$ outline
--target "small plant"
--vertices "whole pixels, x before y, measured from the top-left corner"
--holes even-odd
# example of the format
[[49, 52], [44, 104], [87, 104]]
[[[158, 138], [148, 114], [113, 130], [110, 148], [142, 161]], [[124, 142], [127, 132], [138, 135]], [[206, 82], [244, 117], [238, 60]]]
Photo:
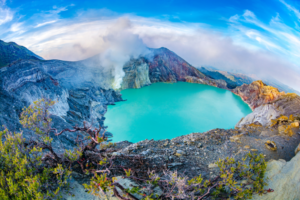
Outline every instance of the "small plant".
[[0, 166], [1, 170], [0, 175], [0, 199], [6, 200], [19, 199], [17, 200], [42, 199], [48, 199], [56, 196], [60, 190], [61, 187], [65, 186], [66, 182], [65, 181], [69, 173], [59, 165], [56, 167], [48, 167], [44, 165], [42, 159], [44, 155], [42, 149], [33, 145], [26, 144], [21, 133], [14, 135], [7, 130], [0, 131]]
[[190, 179], [186, 176], [180, 175], [175, 171], [166, 170], [161, 176], [152, 171], [148, 173], [148, 179], [143, 179], [133, 176], [131, 169], [124, 169], [127, 178], [140, 181], [140, 187], [135, 187], [130, 190], [127, 190], [121, 187], [113, 178], [109, 178], [105, 175], [108, 171], [95, 172], [103, 174], [99, 176], [96, 174], [90, 185], [85, 185], [86, 188], [95, 195], [100, 196], [106, 196], [108, 191], [117, 191], [116, 188], [121, 189], [123, 196], [116, 192], [114, 193], [120, 199], [136, 199], [133, 195], [137, 194], [142, 196], [146, 199], [160, 199], [155, 192], [155, 188], [158, 187], [162, 189], [163, 193], [160, 198], [167, 199], [195, 199], [200, 200], [208, 197], [226, 199], [231, 197], [239, 200], [252, 198], [253, 194], [257, 194], [262, 195], [273, 190], [264, 190], [264, 186], [267, 185], [264, 179], [266, 168], [266, 163], [262, 154], [258, 155], [249, 153], [243, 158], [242, 162], [238, 162], [233, 158], [220, 159], [216, 164], [219, 166], [220, 171], [217, 177], [212, 180], [204, 180], [201, 175], [197, 177]]

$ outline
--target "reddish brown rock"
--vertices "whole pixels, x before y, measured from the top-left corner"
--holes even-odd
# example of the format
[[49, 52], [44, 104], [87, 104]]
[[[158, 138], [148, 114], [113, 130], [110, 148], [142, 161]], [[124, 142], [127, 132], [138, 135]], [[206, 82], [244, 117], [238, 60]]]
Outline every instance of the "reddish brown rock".
[[280, 97], [285, 94], [284, 92], [280, 92], [278, 89], [271, 86], [268, 86], [261, 81], [259, 80], [260, 81], [255, 81], [252, 83], [248, 85], [244, 84], [243, 85], [232, 90], [232, 92], [236, 94], [242, 98], [252, 109], [254, 109], [260, 106], [260, 105], [267, 104], [278, 99]]
[[203, 84], [210, 85], [221, 88], [227, 89], [227, 83], [223, 80], [218, 80], [212, 79], [206, 76], [202, 73], [173, 52], [165, 48], [153, 49], [153, 57], [148, 60], [149, 70], [149, 76], [151, 83], [160, 82], [174, 82], [181, 81], [186, 82]]

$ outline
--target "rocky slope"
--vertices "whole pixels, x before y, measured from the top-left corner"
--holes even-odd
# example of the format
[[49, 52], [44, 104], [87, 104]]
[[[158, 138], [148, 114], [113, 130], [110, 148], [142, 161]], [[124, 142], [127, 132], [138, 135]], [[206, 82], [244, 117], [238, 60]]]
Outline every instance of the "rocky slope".
[[[278, 200], [285, 199], [299, 199], [300, 196], [298, 187], [299, 171], [299, 154], [295, 157], [295, 150], [299, 144], [300, 140], [300, 134], [295, 134], [291, 136], [279, 132], [276, 127], [266, 127], [258, 125], [249, 125], [242, 128], [232, 129], [227, 130], [221, 129], [216, 129], [201, 133], [195, 133], [171, 139], [161, 140], [145, 140], [133, 144], [126, 141], [118, 143], [110, 150], [114, 151], [113, 156], [128, 156], [132, 157], [137, 156], [143, 156], [151, 162], [157, 164], [163, 161], [166, 162], [169, 170], [173, 170], [190, 178], [195, 177], [201, 174], [204, 179], [215, 179], [220, 170], [215, 163], [219, 158], [223, 159], [230, 156], [239, 162], [248, 152], [261, 154], [262, 153], [267, 161], [269, 161], [266, 176], [266, 180], [269, 184], [265, 189], [273, 188], [274, 192], [261, 196], [255, 196], [254, 199], [274, 199]], [[84, 198], [99, 199], [84, 193], [83, 187], [79, 184], [83, 177], [75, 177], [72, 183], [72, 187], [74, 187], [74, 193], [79, 196], [72, 197], [66, 194], [66, 199], [86, 199]], [[300, 133], [299, 126], [295, 130]], [[269, 145], [271, 141], [275, 146]]]
[[[98, 77], [104, 76], [102, 71], [97, 69], [87, 68], [83, 62], [66, 62], [62, 61], [20, 60], [0, 70], [0, 83], [1, 87], [0, 92], [1, 103], [0, 108], [0, 123], [12, 131], [16, 131], [20, 128], [19, 117], [22, 108], [29, 105], [35, 100], [43, 98], [50, 98], [57, 102], [52, 110], [55, 126], [62, 128], [70, 127], [76, 124], [81, 124], [84, 120], [94, 124], [96, 126], [103, 124], [104, 116], [106, 109], [106, 105], [122, 100], [120, 93], [106, 87], [108, 82]], [[78, 136], [72, 134], [64, 136], [64, 142], [72, 147], [72, 140]], [[25, 137], [31, 137], [30, 133], [25, 131]]]
[[281, 96], [285, 94], [284, 92], [279, 92], [279, 90], [278, 89], [271, 86], [268, 86], [261, 81], [255, 81], [248, 85], [244, 84], [243, 85], [232, 90], [232, 92], [236, 94], [242, 98], [252, 109], [254, 109], [264, 104], [268, 104], [268, 103], [277, 99]]
[[[238, 86], [242, 85], [242, 84], [246, 82], [244, 82], [241, 84], [236, 80], [235, 79], [236, 77], [231, 76], [231, 77], [225, 74], [225, 75], [218, 71], [214, 70], [209, 70], [203, 67], [201, 67], [197, 69], [207, 76], [213, 79], [219, 80], [223, 80], [227, 83], [227, 87], [230, 89], [233, 89], [237, 87]], [[248, 82], [246, 80], [247, 84]], [[253, 81], [249, 82], [250, 83]]]
[[188, 82], [205, 84], [215, 86], [221, 88], [228, 89], [226, 81], [213, 79], [205, 75], [195, 68], [188, 63], [173, 52], [165, 48], [160, 48], [158, 49], [152, 49], [152, 54], [148, 56], [148, 60], [149, 68], [149, 76], [151, 83], [160, 82], [171, 82], [184, 81]]
[[17, 60], [24, 59], [36, 59], [40, 60], [44, 59], [39, 56], [30, 51], [26, 48], [22, 46], [17, 45], [16, 43], [12, 42], [7, 43], [1, 40], [0, 41], [0, 68], [5, 66], [8, 64], [13, 62]]
[[284, 92], [280, 92], [277, 88], [270, 86], [265, 85], [262, 81], [255, 81], [248, 85], [245, 84], [232, 90], [232, 92], [240, 96], [254, 111], [248, 115], [244, 118], [243, 118], [237, 123], [236, 127], [241, 127], [244, 125], [248, 125], [256, 122], [262, 125], [267, 126], [271, 125], [271, 121], [277, 118], [282, 115], [288, 116], [293, 115], [300, 115], [300, 98], [297, 94], [293, 93], [289, 93], [285, 94]]

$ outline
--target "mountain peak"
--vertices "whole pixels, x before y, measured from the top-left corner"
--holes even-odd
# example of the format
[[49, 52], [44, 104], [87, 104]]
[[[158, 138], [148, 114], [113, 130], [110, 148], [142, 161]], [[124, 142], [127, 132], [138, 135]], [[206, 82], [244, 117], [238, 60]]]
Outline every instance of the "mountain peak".
[[17, 44], [18, 43], [12, 42], [5, 42], [2, 40], [0, 40], [0, 56], [1, 54], [0, 61], [0, 68], [5, 66], [15, 61], [23, 59], [36, 59], [43, 60], [43, 58], [37, 55], [31, 51], [24, 47]]

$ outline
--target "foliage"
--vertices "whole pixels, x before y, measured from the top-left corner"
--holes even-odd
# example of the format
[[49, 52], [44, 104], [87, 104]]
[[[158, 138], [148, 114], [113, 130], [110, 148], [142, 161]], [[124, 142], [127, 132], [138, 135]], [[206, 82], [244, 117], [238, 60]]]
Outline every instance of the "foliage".
[[153, 171], [148, 173], [148, 179], [144, 180], [133, 176], [131, 169], [124, 169], [127, 178], [141, 181], [140, 187], [134, 187], [129, 190], [120, 187], [114, 178], [109, 178], [107, 171], [99, 171], [100, 175], [96, 173], [90, 184], [85, 184], [85, 188], [95, 195], [100, 197], [107, 196], [107, 192], [115, 190], [117, 188], [122, 191], [119, 195], [119, 199], [130, 199], [134, 195], [142, 195], [146, 199], [159, 199], [155, 192], [155, 188], [158, 187], [162, 188], [163, 193], [162, 197], [168, 199], [202, 199], [208, 197], [225, 199], [232, 197], [235, 199], [251, 199], [254, 194], [263, 194], [269, 191], [263, 189], [266, 184], [264, 177], [266, 169], [266, 163], [262, 154], [258, 155], [249, 153], [241, 162], [237, 161], [233, 158], [220, 159], [216, 164], [219, 166], [220, 171], [217, 177], [213, 180], [204, 180], [201, 175], [197, 177], [190, 179], [186, 176], [180, 175], [175, 171], [171, 171], [167, 170], [161, 175], [154, 173]]
[[[54, 168], [43, 165], [42, 159], [43, 155], [42, 148], [30, 145], [26, 145], [21, 133], [14, 135], [6, 130], [0, 132], [0, 166], [1, 170], [0, 175], [0, 199], [16, 199], [20, 200], [43, 199], [47, 199], [58, 194], [60, 188], [66, 184], [65, 180], [68, 174], [60, 165]], [[6, 140], [2, 140], [3, 137]]]

